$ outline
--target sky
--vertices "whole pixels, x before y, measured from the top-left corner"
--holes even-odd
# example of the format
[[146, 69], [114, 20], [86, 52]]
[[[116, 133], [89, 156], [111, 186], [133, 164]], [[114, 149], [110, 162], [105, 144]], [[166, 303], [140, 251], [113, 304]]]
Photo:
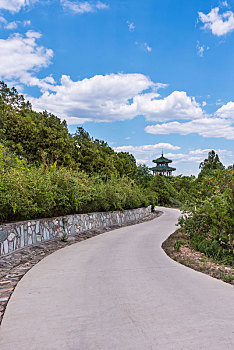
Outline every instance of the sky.
[[75, 133], [77, 127], [82, 126], [95, 138], [105, 141], [117, 151], [124, 151], [132, 153], [139, 163], [154, 166], [152, 160], [160, 156], [161, 152], [173, 161], [172, 165], [177, 169], [175, 174], [198, 175], [200, 162], [207, 158], [208, 152], [214, 148], [224, 165], [233, 164], [234, 129], [233, 125], [234, 113], [234, 0], [221, 1], [209, 0], [117, 0], [92, 1], [64, 0], [0, 0], [0, 79], [7, 83], [10, 87], [14, 86], [31, 102], [34, 109], [38, 111], [46, 110], [67, 121], [70, 132]]

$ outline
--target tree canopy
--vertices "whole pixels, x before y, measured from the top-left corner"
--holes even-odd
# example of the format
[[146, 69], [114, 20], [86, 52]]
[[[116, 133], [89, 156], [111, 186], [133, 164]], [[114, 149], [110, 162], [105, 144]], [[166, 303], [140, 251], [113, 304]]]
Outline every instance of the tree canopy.
[[0, 82], [0, 140], [7, 148], [18, 156], [24, 158], [30, 163], [38, 166], [43, 163], [49, 165], [55, 163], [59, 166], [63, 166], [73, 168], [78, 168], [90, 174], [98, 173], [103, 174], [108, 177], [113, 174], [134, 178], [137, 170], [136, 162], [135, 158], [131, 154], [124, 152], [117, 153], [105, 142], [91, 137], [82, 127], [78, 127], [76, 132], [73, 136], [68, 130], [66, 122], [46, 111], [40, 113], [33, 111], [30, 103], [25, 101], [23, 95], [18, 94], [15, 88], [9, 89], [4, 82]]
[[200, 163], [199, 168], [201, 169], [201, 173], [200, 174], [202, 175], [210, 171], [211, 170], [219, 169], [223, 169], [224, 167], [222, 163], [219, 158], [218, 154], [216, 154], [214, 150], [213, 150], [208, 153], [208, 158], [207, 158], [202, 162]]

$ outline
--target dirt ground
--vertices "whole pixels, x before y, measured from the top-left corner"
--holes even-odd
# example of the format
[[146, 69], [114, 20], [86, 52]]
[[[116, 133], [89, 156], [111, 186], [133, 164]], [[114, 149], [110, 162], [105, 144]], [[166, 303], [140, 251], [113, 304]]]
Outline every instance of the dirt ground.
[[209, 275], [215, 278], [220, 279], [227, 283], [234, 285], [234, 270], [232, 267], [223, 265], [218, 263], [207, 257], [203, 253], [193, 250], [189, 245], [189, 240], [187, 235], [178, 230], [170, 236], [163, 244], [162, 247], [168, 256], [174, 260], [180, 263], [193, 269]]

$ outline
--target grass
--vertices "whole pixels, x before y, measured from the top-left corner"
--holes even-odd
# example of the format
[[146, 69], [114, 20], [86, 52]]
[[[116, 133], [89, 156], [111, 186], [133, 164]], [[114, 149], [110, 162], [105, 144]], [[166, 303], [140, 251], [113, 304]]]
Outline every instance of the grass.
[[[206, 256], [202, 253], [192, 248], [189, 243], [189, 237], [178, 229], [163, 243], [162, 247], [168, 256], [179, 263], [183, 265], [191, 268], [195, 270], [206, 274], [230, 284], [234, 285], [234, 268], [224, 263], [216, 261], [212, 258]], [[179, 249], [183, 246], [186, 247], [183, 249]]]

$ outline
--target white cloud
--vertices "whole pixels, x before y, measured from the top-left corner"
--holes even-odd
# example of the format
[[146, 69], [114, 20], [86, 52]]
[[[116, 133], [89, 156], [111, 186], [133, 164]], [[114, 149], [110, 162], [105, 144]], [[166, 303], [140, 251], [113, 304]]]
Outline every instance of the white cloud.
[[141, 49], [145, 51], [150, 52], [152, 51], [152, 46], [151, 48], [147, 42], [141, 43], [137, 41], [134, 43], [141, 48]]
[[14, 13], [19, 12], [21, 9], [34, 3], [39, 0], [0, 0], [0, 9], [5, 10], [7, 10]]
[[[38, 39], [41, 38], [42, 34], [41, 36], [41, 33], [30, 30], [26, 32], [26, 37], [34, 39]], [[35, 46], [35, 43], [34, 44]]]
[[27, 26], [31, 25], [31, 21], [30, 20], [26, 20], [24, 21], [23, 22], [23, 26]]
[[135, 30], [135, 26], [134, 22], [127, 21], [128, 27], [130, 32], [133, 32]]
[[204, 45], [200, 45], [199, 41], [197, 41], [197, 46], [196, 44], [197, 52], [198, 56], [202, 57], [204, 56], [204, 52], [208, 50], [209, 50], [209, 49], [208, 45], [207, 47]]
[[179, 146], [175, 146], [169, 143], [159, 143], [151, 145], [130, 146], [124, 146], [114, 147], [115, 152], [128, 152], [132, 154], [133, 154], [137, 161], [137, 163], [146, 163], [150, 164], [153, 158], [154, 160], [157, 156], [157, 155], [161, 154], [162, 150], [169, 150], [173, 151], [175, 150], [179, 150], [180, 148]]
[[187, 135], [192, 133], [196, 133], [204, 137], [221, 137], [232, 140], [234, 139], [234, 128], [230, 120], [226, 120], [219, 118], [200, 118], [202, 119], [193, 120], [188, 122], [182, 123], [176, 121], [167, 123], [148, 126], [145, 129], [146, 132], [152, 134], [168, 134], [175, 133], [183, 135]]
[[16, 21], [12, 21], [14, 22], [9, 22], [9, 23], [5, 25], [5, 29], [11, 30], [16, 29], [18, 25]]
[[204, 49], [204, 45], [200, 46], [199, 45], [198, 43], [197, 45], [197, 52], [200, 57], [203, 57], [205, 48]]
[[78, 81], [72, 81], [69, 76], [63, 75], [61, 79], [61, 84], [54, 86], [54, 93], [47, 91], [39, 99], [31, 98], [34, 107], [38, 110], [47, 109], [61, 117], [66, 119], [69, 123], [73, 124], [84, 122], [88, 120], [93, 121], [109, 121], [130, 119], [138, 115], [137, 103], [133, 101], [138, 94], [147, 89], [158, 87], [149, 78], [141, 74], [121, 74], [97, 75], [89, 79], [85, 79]]
[[0, 79], [11, 80], [16, 79], [20, 82], [26, 84], [30, 84], [30, 80], [35, 79], [40, 80], [33, 77], [32, 73], [43, 67], [47, 67], [50, 63], [51, 59], [53, 55], [53, 51], [42, 46], [38, 46], [36, 41], [42, 35], [38, 32], [28, 31], [24, 36], [17, 33], [13, 35], [6, 39], [0, 39]]
[[0, 22], [1, 22], [6, 25], [3, 27], [8, 30], [14, 30], [20, 25], [22, 25], [24, 27], [28, 26], [32, 23], [31, 22], [30, 20], [18, 21], [7, 22], [7, 21], [4, 17], [0, 17]]
[[[201, 156], [203, 158], [207, 156], [208, 154], [212, 149], [198, 149], [194, 150], [191, 150], [189, 153], [189, 155], [194, 156]], [[233, 155], [232, 151], [227, 150], [223, 149], [215, 149], [215, 151], [218, 155], [223, 156], [232, 157]]]
[[118, 152], [136, 152], [145, 153], [154, 152], [155, 150], [159, 151], [167, 149], [172, 150], [179, 150], [180, 148], [179, 146], [175, 146], [169, 143], [156, 143], [158, 144], [149, 145], [133, 146], [129, 145], [123, 146], [115, 147], [115, 150]]
[[143, 115], [147, 120], [156, 121], [162, 121], [173, 120], [176, 118], [183, 119], [200, 118], [203, 114], [201, 106], [196, 102], [194, 98], [189, 97], [185, 92], [175, 91], [163, 99], [159, 99], [158, 89], [167, 86], [163, 84], [155, 84], [146, 76], [142, 74], [121, 74], [97, 75], [91, 78], [73, 82], [69, 76], [63, 75], [61, 81], [60, 85], [52, 85], [38, 98], [31, 98], [33, 106], [38, 110], [47, 109], [62, 118], [65, 118], [69, 124], [81, 123], [87, 121], [94, 121], [99, 122], [131, 119], [139, 115]]
[[180, 91], [174, 91], [168, 96], [163, 99], [156, 99], [152, 93], [152, 95], [148, 94], [138, 95], [135, 99], [138, 105], [139, 110], [141, 114], [145, 115], [147, 120], [154, 121], [162, 121], [178, 119], [186, 119], [199, 118], [203, 116], [203, 111], [199, 103], [197, 103], [194, 97], [187, 96], [186, 92]]
[[99, 9], [108, 9], [109, 7], [110, 6], [105, 3], [100, 2], [102, 1], [98, 1], [96, 4], [96, 8]]
[[202, 13], [203, 12], [198, 12], [199, 18], [200, 20], [204, 25], [203, 29], [207, 29], [211, 30], [212, 34], [217, 36], [221, 36], [233, 31], [234, 29], [234, 13], [231, 11], [227, 11], [222, 14], [219, 13], [219, 7], [218, 7], [211, 9], [210, 13], [206, 14]]
[[226, 163], [224, 164], [230, 164], [228, 163], [232, 162], [233, 152], [228, 150], [222, 149], [208, 148], [210, 149], [199, 149], [191, 150], [187, 153], [166, 153], [165, 156], [166, 157], [173, 160], [173, 164], [192, 163], [190, 164], [195, 163], [199, 164], [206, 158], [207, 158], [209, 152], [213, 149], [219, 156], [222, 162]]
[[6, 24], [7, 22], [7, 21], [4, 17], [0, 16], [0, 23]]
[[60, 0], [64, 10], [68, 10], [74, 13], [82, 14], [87, 13], [94, 12], [98, 10], [102, 10], [110, 8], [108, 7], [110, 6], [100, 1], [96, 2], [97, 3], [90, 1], [78, 1], [64, 0]]
[[226, 1], [221, 1], [220, 4], [221, 7], [229, 7], [229, 5], [227, 1], [225, 0]]
[[[176, 166], [178, 173], [185, 172], [180, 169], [184, 169], [184, 163], [189, 163], [192, 167], [195, 163], [198, 171], [198, 164], [204, 160], [212, 149], [193, 149], [187, 152], [173, 153], [171, 151], [176, 151], [180, 149], [180, 147], [172, 145], [168, 143], [160, 143], [152, 145], [128, 146], [121, 146], [113, 148], [117, 152], [128, 152], [134, 155], [136, 159], [138, 164], [142, 163], [152, 167], [156, 165], [151, 160], [158, 158], [163, 150], [163, 155], [173, 161], [172, 166]], [[223, 149], [215, 149], [213, 148], [220, 157], [221, 161], [226, 165], [232, 163], [233, 153], [230, 151]], [[189, 172], [193, 174], [194, 169]], [[169, 152], [164, 151], [169, 150]]]
[[145, 41], [144, 46], [146, 50], [146, 51], [151, 52], [152, 51], [152, 47], [150, 47]]
[[216, 114], [216, 116], [223, 118], [234, 119], [234, 102], [230, 102], [232, 101], [229, 102], [218, 109], [215, 114]]

